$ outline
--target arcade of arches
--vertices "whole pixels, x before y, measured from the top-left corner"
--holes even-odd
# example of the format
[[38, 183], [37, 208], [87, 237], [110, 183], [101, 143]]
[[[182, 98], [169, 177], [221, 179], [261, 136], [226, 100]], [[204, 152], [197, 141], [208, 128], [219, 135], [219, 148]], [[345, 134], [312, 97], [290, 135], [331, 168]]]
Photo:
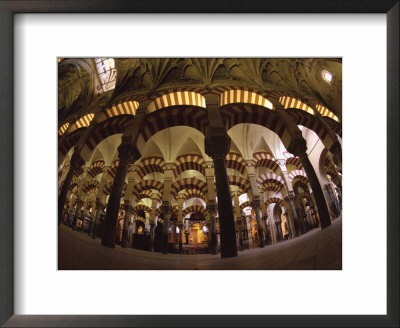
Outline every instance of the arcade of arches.
[[99, 58], [95, 59], [59, 58], [58, 151], [58, 223], [69, 227], [76, 233], [84, 233], [95, 239], [100, 239], [103, 246], [133, 248], [149, 252], [188, 254], [211, 253], [226, 257], [236, 257], [240, 251], [265, 247], [299, 237], [313, 229], [325, 229], [341, 214], [342, 180], [341, 141], [341, 111], [342, 65], [340, 59], [230, 58], [161, 58]]

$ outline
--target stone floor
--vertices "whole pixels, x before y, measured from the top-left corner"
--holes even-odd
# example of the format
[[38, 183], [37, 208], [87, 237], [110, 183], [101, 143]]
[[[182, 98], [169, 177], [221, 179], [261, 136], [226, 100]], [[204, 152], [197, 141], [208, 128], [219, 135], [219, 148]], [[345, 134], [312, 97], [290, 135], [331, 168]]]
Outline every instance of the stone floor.
[[260, 248], [251, 249], [239, 252], [238, 257], [221, 259], [219, 255], [204, 254], [200, 255], [188, 255], [170, 254], [166, 255], [132, 249], [122, 248], [118, 245], [113, 249], [102, 247], [100, 239], [95, 240], [84, 234], [74, 231], [62, 224], [59, 228], [59, 233], [58, 237], [59, 243], [58, 257], [59, 269], [64, 270], [98, 270], [179, 270], [186, 269], [217, 270], [342, 270], [342, 219], [338, 218], [328, 227], [323, 230], [315, 229], [299, 237], [260, 249]]

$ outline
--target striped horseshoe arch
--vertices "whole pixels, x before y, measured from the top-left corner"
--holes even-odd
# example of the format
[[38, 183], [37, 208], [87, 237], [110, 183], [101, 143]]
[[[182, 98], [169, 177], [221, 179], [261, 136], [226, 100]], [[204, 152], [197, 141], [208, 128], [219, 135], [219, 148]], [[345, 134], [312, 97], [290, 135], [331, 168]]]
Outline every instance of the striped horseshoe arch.
[[203, 200], [204, 201], [206, 201], [206, 195], [201, 191], [197, 189], [186, 189], [184, 196], [184, 201], [186, 201], [192, 198], [199, 198]]
[[96, 180], [91, 180], [86, 183], [82, 190], [84, 193], [88, 193], [96, 190], [99, 185], [99, 182]]
[[242, 211], [245, 210], [243, 209], [247, 207], [251, 207], [251, 206], [249, 201], [247, 201], [243, 202], [240, 206], [240, 210]]
[[185, 178], [180, 180], [179, 180], [172, 184], [171, 189], [171, 194], [176, 198], [178, 192], [187, 189], [187, 190], [194, 189], [199, 191], [206, 196], [207, 192], [207, 186], [206, 182], [203, 181], [196, 178]]
[[273, 104], [267, 99], [253, 90], [244, 88], [232, 88], [232, 89], [225, 91], [220, 95], [219, 100], [219, 106], [221, 107], [229, 104], [236, 103], [247, 103], [261, 106], [267, 108], [271, 110], [273, 109]]
[[133, 212], [137, 215], [142, 211], [146, 213], [146, 212], [149, 213], [151, 212], [151, 208], [143, 204], [138, 204], [133, 208]]
[[155, 172], [164, 173], [165, 166], [165, 162], [163, 158], [156, 156], [151, 156], [153, 157], [149, 157], [142, 159], [136, 171], [141, 178], [142, 179], [148, 174]]
[[103, 140], [110, 136], [115, 134], [119, 134], [123, 133], [133, 118], [133, 116], [124, 115], [120, 116], [116, 116], [101, 122], [96, 125], [93, 131], [88, 139], [85, 144], [89, 149], [91, 151]]
[[134, 186], [133, 190], [133, 194], [138, 198], [138, 194], [139, 195], [145, 191], [148, 190], [156, 190], [160, 192], [161, 193], [163, 192], [164, 184], [161, 182], [157, 180], [142, 180]]
[[301, 110], [306, 112], [312, 115], [316, 114], [315, 113], [314, 109], [295, 98], [286, 96], [283, 96], [279, 98], [279, 100], [282, 105], [284, 109], [293, 108]]
[[156, 111], [148, 115], [144, 124], [141, 129], [139, 136], [140, 142], [145, 142], [158, 132], [175, 126], [184, 126], [191, 127], [199, 131], [205, 135], [205, 130], [208, 125], [208, 117], [207, 112], [204, 108], [189, 106], [191, 107], [179, 106], [180, 107], [175, 106], [173, 107], [167, 108]]
[[149, 104], [148, 109], [149, 113], [168, 107], [185, 105], [206, 108], [205, 98], [201, 94], [191, 91], [174, 91], [176, 92], [171, 92], [158, 97], [151, 103]]
[[287, 158], [286, 161], [286, 166], [289, 165], [294, 165], [297, 169], [301, 170], [303, 167], [303, 166], [300, 159], [297, 157], [292, 156], [292, 157]]
[[291, 182], [295, 179], [299, 179], [306, 183], [308, 183], [308, 179], [307, 176], [304, 171], [299, 170], [295, 170], [289, 173], [289, 178]]
[[242, 178], [238, 176], [228, 176], [229, 184], [229, 185], [233, 185], [238, 186], [241, 193], [241, 194], [246, 193], [251, 189], [251, 187], [250, 182], [246, 179]]
[[243, 175], [245, 172], [245, 163], [241, 155], [237, 153], [231, 152], [227, 154], [225, 159], [226, 167], [229, 168], [233, 169], [239, 172]]
[[102, 173], [103, 173], [104, 169], [105, 162], [103, 160], [100, 160], [93, 162], [89, 169], [88, 174], [93, 178]]
[[183, 172], [187, 170], [195, 170], [199, 172], [204, 176], [205, 176], [205, 169], [204, 167], [205, 163], [204, 158], [196, 154], [188, 154], [177, 157], [175, 164], [174, 173], [175, 178], [176, 177]]
[[273, 203], [277, 203], [279, 206], [284, 207], [284, 201], [282, 199], [275, 197], [271, 197], [273, 198], [269, 198], [265, 203], [265, 206], [268, 207], [268, 205], [272, 204]]
[[284, 182], [283, 178], [276, 174], [272, 173], [265, 173], [256, 180], [257, 183], [262, 190], [263, 185], [267, 183], [271, 183], [274, 186], [280, 190], [285, 186], [285, 182]]
[[193, 205], [188, 207], [183, 210], [183, 214], [184, 218], [187, 214], [191, 213], [193, 214], [197, 213], [201, 213], [205, 218], [207, 215], [207, 210], [203, 207], [205, 206], [199, 205]]
[[263, 107], [257, 105], [247, 104], [231, 104], [223, 107], [220, 111], [223, 121], [226, 122], [226, 128], [228, 132], [233, 126], [243, 123], [247, 123], [260, 125], [272, 131], [277, 134], [287, 149], [288, 148], [291, 140], [290, 133], [284, 124], [279, 118], [274, 111], [267, 110]]
[[297, 125], [301, 125], [315, 132], [321, 140], [326, 148], [330, 149], [334, 142], [329, 135], [325, 128], [319, 120], [314, 116], [307, 113], [292, 109], [287, 109], [287, 111]]
[[268, 152], [257, 152], [253, 154], [253, 158], [255, 163], [255, 167], [264, 167], [269, 169], [273, 171], [274, 172], [278, 170], [279, 166], [275, 160], [274, 156]]

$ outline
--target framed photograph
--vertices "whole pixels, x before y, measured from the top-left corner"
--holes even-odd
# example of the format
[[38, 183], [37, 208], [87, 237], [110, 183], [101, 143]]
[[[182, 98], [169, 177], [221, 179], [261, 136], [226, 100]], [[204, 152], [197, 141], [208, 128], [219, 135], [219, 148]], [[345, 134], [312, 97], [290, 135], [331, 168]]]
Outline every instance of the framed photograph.
[[300, 3], [296, 0], [281, 2], [269, 1], [189, 4], [179, 1], [94, 1], [88, 4], [71, 1], [0, 1], [1, 87], [1, 186], [0, 255], [0, 324], [7, 326], [190, 326], [394, 326], [399, 325], [398, 260], [398, 87], [399, 1], [338, 3], [334, 1]]

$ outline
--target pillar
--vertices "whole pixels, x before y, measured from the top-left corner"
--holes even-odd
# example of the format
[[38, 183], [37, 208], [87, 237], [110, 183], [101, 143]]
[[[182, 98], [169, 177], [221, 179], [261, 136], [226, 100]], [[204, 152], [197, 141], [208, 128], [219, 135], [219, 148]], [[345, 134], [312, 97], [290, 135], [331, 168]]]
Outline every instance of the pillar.
[[207, 210], [209, 214], [210, 220], [209, 232], [208, 241], [209, 253], [213, 254], [217, 254], [217, 244], [216, 223], [216, 217], [215, 219], [216, 211], [216, 205], [214, 204], [207, 204]]
[[84, 164], [84, 162], [80, 155], [78, 153], [76, 149], [75, 149], [70, 162], [70, 168], [64, 181], [58, 200], [58, 224], [60, 224], [62, 219], [62, 215], [64, 208], [65, 203], [67, 194], [73, 177], [77, 169]]
[[177, 197], [178, 205], [178, 215], [177, 224], [179, 231], [179, 252], [181, 255], [182, 251], [182, 239], [183, 219], [183, 203], [185, 198], [185, 194], [184, 191], [180, 191], [182, 192], [179, 192]]
[[116, 228], [118, 212], [121, 199], [122, 191], [130, 164], [140, 158], [140, 154], [137, 148], [132, 144], [123, 142], [118, 148], [119, 163], [113, 184], [107, 206], [107, 210], [104, 225], [104, 231], [102, 241], [102, 245], [108, 247], [113, 248], [115, 247], [116, 233]]
[[252, 206], [256, 214], [256, 217], [258, 229], [259, 243], [259, 247], [262, 248], [265, 246], [263, 229], [262, 226], [260, 208], [260, 200], [258, 199], [253, 199], [252, 203], [251, 201], [251, 206]]
[[129, 243], [129, 229], [131, 218], [133, 212], [133, 208], [130, 205], [128, 200], [125, 200], [124, 207], [125, 214], [123, 226], [122, 240], [121, 245], [123, 248], [127, 248]]
[[323, 229], [331, 224], [329, 211], [323, 193], [322, 189], [314, 169], [307, 155], [306, 150], [307, 150], [306, 141], [302, 138], [298, 138], [294, 140], [293, 139], [288, 149], [289, 152], [299, 157], [301, 161], [307, 176], [312, 189], [319, 215], [320, 219], [321, 227]]
[[162, 253], [164, 254], [168, 254], [168, 244], [169, 226], [169, 220], [171, 216], [172, 211], [168, 201], [165, 203], [163, 202], [162, 208], [164, 216], [163, 234], [162, 239]]
[[230, 148], [230, 139], [224, 128], [208, 128], [207, 135], [205, 139], [205, 152], [213, 159], [215, 179], [218, 199], [218, 209], [220, 226], [221, 258], [238, 256], [236, 242], [235, 223], [228, 177], [226, 169], [225, 158]]
[[241, 229], [242, 231], [241, 225], [242, 217], [240, 207], [239, 199], [240, 191], [236, 191], [238, 190], [232, 192], [233, 199], [234, 203], [235, 213], [235, 220], [236, 228], [238, 232], [238, 246], [240, 250], [242, 250], [243, 242], [242, 237], [241, 233], [242, 235]]

